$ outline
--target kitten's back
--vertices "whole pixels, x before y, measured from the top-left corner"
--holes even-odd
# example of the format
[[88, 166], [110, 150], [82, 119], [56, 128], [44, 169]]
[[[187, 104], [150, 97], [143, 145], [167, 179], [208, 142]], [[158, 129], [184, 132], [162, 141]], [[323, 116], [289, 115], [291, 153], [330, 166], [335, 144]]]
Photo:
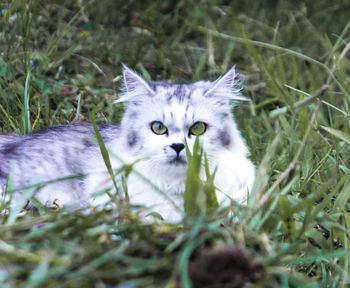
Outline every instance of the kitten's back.
[[[1, 135], [0, 140], [0, 180], [6, 178], [13, 169], [15, 173], [14, 182], [15, 186], [22, 186], [29, 185], [32, 178], [44, 181], [60, 178], [71, 175], [84, 173], [84, 162], [88, 161], [87, 151], [98, 153], [98, 147], [94, 138], [94, 131], [92, 125], [85, 123], [76, 125], [70, 125], [58, 126], [35, 132], [29, 135], [23, 136]], [[114, 137], [118, 137], [119, 129], [118, 125], [101, 125], [99, 128], [104, 140], [107, 142], [111, 141]]]
[[4, 145], [9, 143], [15, 139], [16, 137], [16, 136], [8, 134], [9, 135], [4, 134], [2, 135], [0, 135], [0, 148]]

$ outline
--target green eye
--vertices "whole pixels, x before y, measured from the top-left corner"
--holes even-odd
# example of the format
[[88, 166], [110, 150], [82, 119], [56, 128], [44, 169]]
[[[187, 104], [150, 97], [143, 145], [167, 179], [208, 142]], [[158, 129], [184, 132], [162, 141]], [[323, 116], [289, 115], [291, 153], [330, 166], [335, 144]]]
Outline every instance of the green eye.
[[163, 123], [158, 121], [155, 121], [151, 123], [151, 128], [154, 133], [158, 135], [162, 135], [167, 133], [167, 128]]
[[201, 121], [195, 123], [190, 127], [190, 131], [189, 129], [190, 134], [198, 136], [204, 134], [206, 130], [207, 126], [207, 124], [203, 122], [199, 122]]

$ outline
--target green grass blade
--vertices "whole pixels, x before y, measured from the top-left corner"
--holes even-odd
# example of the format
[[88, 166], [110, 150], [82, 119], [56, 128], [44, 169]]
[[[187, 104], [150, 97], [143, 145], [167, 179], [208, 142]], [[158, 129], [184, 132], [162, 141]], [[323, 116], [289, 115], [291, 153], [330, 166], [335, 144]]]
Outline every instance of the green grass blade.
[[193, 148], [193, 152], [192, 157], [188, 160], [188, 166], [186, 182], [185, 186], [184, 199], [184, 210], [187, 216], [191, 217], [195, 217], [200, 213], [201, 209], [200, 202], [203, 191], [203, 185], [200, 178], [202, 155], [203, 157], [203, 150], [200, 146], [199, 137], [196, 137]]
[[263, 42], [239, 37], [226, 34], [215, 31], [202, 26], [196, 28], [201, 32], [212, 34], [214, 36], [234, 41], [245, 44], [246, 43], [257, 46], [278, 51], [286, 53], [294, 56], [305, 61], [318, 65], [328, 73], [331, 79], [333, 79], [337, 85], [342, 91], [346, 97], [349, 102], [350, 100], [350, 96], [343, 84], [338, 80], [336, 76], [333, 72], [328, 66], [323, 63], [318, 61], [311, 57], [307, 56], [303, 54], [287, 48], [281, 47], [276, 45]]
[[30, 134], [31, 130], [30, 124], [30, 120], [29, 101], [29, 90], [30, 74], [31, 76], [30, 70], [27, 74], [25, 84], [24, 103], [24, 134], [26, 135]]
[[333, 211], [331, 212], [335, 213], [338, 213], [342, 211], [345, 207], [349, 199], [350, 195], [350, 183], [347, 183], [340, 192], [336, 198], [334, 202]]
[[339, 139], [345, 142], [349, 145], [350, 145], [350, 135], [339, 130], [333, 128], [322, 126], [320, 126], [321, 128], [334, 136]]
[[34, 271], [30, 274], [27, 287], [29, 288], [40, 287], [40, 285], [44, 284], [47, 279], [50, 275], [49, 274], [49, 264], [50, 258], [49, 260], [48, 254], [45, 258], [44, 256], [43, 259], [41, 262]]
[[22, 196], [18, 198], [18, 199], [15, 204], [11, 204], [12, 207], [11, 208], [9, 216], [7, 220], [7, 224], [9, 225], [13, 224], [16, 220], [19, 213], [24, 207], [28, 200], [29, 199], [32, 197], [37, 190], [37, 186], [39, 185], [35, 185], [33, 188], [25, 190]]
[[217, 170], [217, 166], [212, 174], [210, 174], [208, 160], [206, 154], [204, 154], [205, 168], [206, 176], [206, 180], [204, 184], [204, 192], [206, 200], [206, 210], [208, 211], [212, 211], [216, 210], [219, 206], [216, 193], [216, 188], [214, 184], [214, 181]]
[[[95, 119], [95, 115], [94, 108], [91, 108], [93, 109], [89, 111], [89, 119], [94, 129], [95, 134], [98, 144], [100, 148], [101, 154], [103, 158], [105, 164], [111, 178], [117, 194], [119, 193], [119, 189], [118, 188], [113, 170], [111, 164], [109, 156], [108, 151], [105, 145], [101, 134], [96, 124]], [[112, 196], [108, 191], [107, 193], [111, 198]]]

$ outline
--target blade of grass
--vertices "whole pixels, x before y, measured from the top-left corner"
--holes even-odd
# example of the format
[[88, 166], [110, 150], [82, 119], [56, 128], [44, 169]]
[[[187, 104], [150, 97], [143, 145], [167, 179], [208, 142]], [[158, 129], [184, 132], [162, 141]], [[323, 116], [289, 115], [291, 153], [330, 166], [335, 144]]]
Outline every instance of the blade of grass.
[[[305, 95], [310, 96], [306, 98], [297, 102], [293, 105], [294, 109], [297, 111], [307, 106], [311, 103], [316, 99], [319, 99], [330, 87], [329, 85], [325, 85], [321, 87], [321, 88], [311, 95], [287, 85], [285, 85], [286, 87], [304, 94]], [[270, 117], [273, 118], [287, 112], [288, 107], [283, 107], [271, 111], [269, 114]], [[323, 100], [322, 103], [326, 103]]]
[[96, 69], [101, 75], [106, 76], [106, 74], [104, 72], [95, 62], [88, 58], [81, 55], [74, 53], [76, 54], [72, 54], [74, 55], [81, 59], [82, 59], [90, 63], [90, 65], [91, 63], [93, 67], [96, 68]]
[[[95, 119], [95, 113], [94, 106], [89, 112], [89, 119], [94, 129], [95, 135], [97, 139], [98, 144], [100, 148], [101, 154], [109, 174], [111, 178], [116, 191], [118, 197], [119, 192], [119, 188], [118, 188], [113, 170], [111, 164], [109, 156], [108, 151], [105, 145], [101, 134], [96, 124]], [[112, 199], [112, 195], [107, 190], [107, 195]]]
[[333, 128], [322, 126], [320, 126], [322, 129], [339, 139], [345, 142], [349, 145], [350, 145], [350, 135], [339, 130]]
[[30, 74], [31, 76], [30, 70], [27, 74], [25, 83], [24, 104], [24, 134], [26, 135], [30, 134], [31, 130], [30, 122], [29, 103], [29, 88]]
[[204, 184], [204, 192], [206, 199], [206, 210], [209, 211], [213, 211], [218, 208], [219, 204], [218, 203], [216, 192], [216, 188], [214, 184], [214, 181], [217, 170], [217, 166], [212, 174], [210, 174], [208, 160], [206, 154], [204, 154], [206, 180]]
[[74, 119], [73, 122], [77, 122], [79, 119], [80, 112], [81, 102], [81, 93], [79, 93], [78, 97], [78, 101], [76, 110], [76, 114]]
[[10, 205], [12, 206], [10, 212], [9, 216], [7, 220], [7, 224], [9, 225], [13, 224], [16, 220], [19, 212], [23, 209], [26, 203], [34, 194], [37, 190], [37, 185], [33, 187], [33, 188], [25, 190], [22, 196], [15, 199], [18, 199], [16, 203]]
[[184, 196], [184, 210], [187, 216], [192, 217], [198, 216], [201, 211], [200, 199], [202, 195], [203, 189], [202, 183], [200, 179], [201, 163], [203, 155], [203, 149], [200, 147], [199, 138], [197, 135], [193, 148], [193, 154], [188, 161], [188, 165]]
[[71, 26], [79, 20], [78, 16], [79, 16], [86, 7], [94, 2], [95, 2], [95, 0], [91, 0], [79, 9], [79, 10], [64, 27], [61, 32], [57, 38], [52, 37], [49, 42], [46, 50], [45, 54], [47, 58], [50, 58], [51, 54], [53, 53], [55, 49], [63, 39], [66, 34], [71, 30]]
[[262, 197], [259, 202], [258, 207], [264, 206], [267, 199], [271, 196], [273, 192], [285, 178], [289, 175], [292, 170], [294, 170], [298, 163], [298, 160], [306, 144], [307, 139], [311, 130], [312, 126], [316, 119], [317, 112], [319, 108], [320, 104], [320, 101], [318, 101], [317, 105], [313, 112], [312, 118], [306, 131], [302, 142], [300, 145], [298, 150], [294, 158], [288, 167], [280, 176]]
[[197, 30], [204, 33], [208, 33], [220, 38], [235, 41], [239, 43], [248, 43], [257, 46], [269, 49], [280, 51], [294, 56], [305, 61], [315, 64], [319, 66], [325, 70], [334, 81], [344, 94], [348, 101], [350, 101], [350, 96], [345, 88], [339, 81], [331, 69], [326, 65], [316, 60], [311, 57], [305, 55], [290, 49], [282, 47], [276, 45], [263, 42], [239, 37], [226, 34], [215, 31], [202, 26], [197, 26]]
[[10, 116], [6, 111], [2, 105], [0, 103], [0, 109], [3, 113], [10, 124], [10, 127], [11, 125], [12, 129], [17, 130], [16, 127], [16, 126], [12, 120]]
[[44, 284], [46, 280], [49, 276], [49, 265], [50, 259], [48, 255], [42, 259], [40, 264], [37, 267], [30, 275], [28, 281], [28, 283], [26, 287], [31, 288], [38, 287], [43, 284]]

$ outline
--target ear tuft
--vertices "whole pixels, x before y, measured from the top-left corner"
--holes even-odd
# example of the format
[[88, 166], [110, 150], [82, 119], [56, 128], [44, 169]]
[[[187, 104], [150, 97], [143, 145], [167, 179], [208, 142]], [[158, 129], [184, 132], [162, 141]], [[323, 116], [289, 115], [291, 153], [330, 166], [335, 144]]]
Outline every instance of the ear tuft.
[[206, 91], [205, 96], [211, 96], [229, 99], [232, 100], [247, 100], [247, 98], [241, 95], [243, 76], [240, 74], [236, 73], [235, 66], [233, 66], [227, 73], [220, 77], [210, 85], [209, 89]]
[[128, 67], [124, 64], [122, 64], [123, 66], [123, 75], [125, 91], [122, 97], [114, 102], [114, 103], [118, 103], [127, 101], [132, 100], [138, 100], [134, 98], [146, 97], [144, 96], [154, 95], [154, 91], [149, 85], [147, 81], [145, 80], [134, 71]]

